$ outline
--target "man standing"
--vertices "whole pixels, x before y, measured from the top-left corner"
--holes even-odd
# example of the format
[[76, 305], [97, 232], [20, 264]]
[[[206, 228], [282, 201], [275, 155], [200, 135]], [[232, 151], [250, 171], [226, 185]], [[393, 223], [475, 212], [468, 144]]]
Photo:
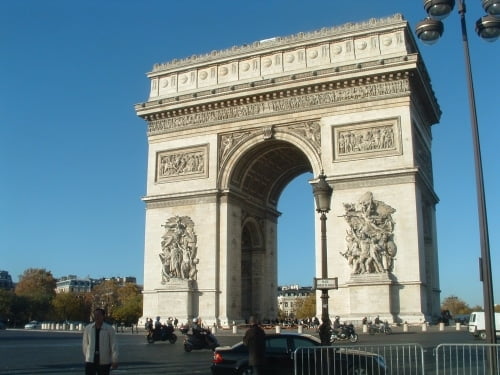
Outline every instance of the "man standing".
[[331, 328], [331, 324], [330, 319], [327, 318], [322, 320], [322, 324], [319, 327], [319, 335], [321, 342], [322, 346], [330, 345]]
[[115, 332], [112, 326], [104, 322], [105, 314], [104, 309], [98, 308], [93, 312], [94, 319], [94, 323], [89, 324], [85, 327], [82, 345], [85, 358], [85, 375], [110, 375], [110, 368], [116, 369], [118, 366], [118, 351]]
[[248, 320], [251, 326], [246, 332], [243, 339], [243, 343], [248, 347], [249, 355], [249, 365], [252, 369], [252, 375], [263, 375], [265, 366], [265, 333], [263, 329], [259, 326], [257, 320], [253, 316]]

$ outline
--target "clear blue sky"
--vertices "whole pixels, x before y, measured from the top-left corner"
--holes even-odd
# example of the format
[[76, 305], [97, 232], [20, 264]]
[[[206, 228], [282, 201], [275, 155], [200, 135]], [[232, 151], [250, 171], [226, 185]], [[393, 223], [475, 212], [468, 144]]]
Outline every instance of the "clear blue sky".
[[[145, 193], [147, 144], [145, 122], [135, 116], [133, 105], [147, 100], [150, 85], [146, 75], [154, 64], [274, 37], [402, 13], [413, 27], [426, 16], [420, 0], [299, 1], [295, 0], [212, 1], [102, 0], [69, 1], [65, 0], [34, 1], [13, 0], [0, 2], [0, 269], [8, 270], [15, 280], [27, 267], [47, 268], [57, 277], [73, 274], [83, 277], [134, 276], [143, 281], [144, 205], [140, 199]], [[433, 126], [433, 160], [436, 191], [440, 198], [437, 211], [442, 298], [455, 294], [472, 305], [482, 304], [482, 289], [478, 273], [479, 242], [474, 168], [463, 55], [457, 10], [445, 21], [445, 34], [435, 46], [419, 45], [431, 77], [434, 90], [443, 112], [440, 124]], [[500, 302], [499, 248], [500, 242], [500, 157], [499, 89], [500, 40], [493, 45], [480, 40], [474, 33], [475, 20], [484, 14], [479, 0], [469, 1], [467, 17], [482, 146], [496, 303]], [[284, 216], [280, 219], [279, 283], [310, 285], [314, 276], [313, 229], [313, 204], [310, 186], [299, 177], [287, 187], [278, 205]]]

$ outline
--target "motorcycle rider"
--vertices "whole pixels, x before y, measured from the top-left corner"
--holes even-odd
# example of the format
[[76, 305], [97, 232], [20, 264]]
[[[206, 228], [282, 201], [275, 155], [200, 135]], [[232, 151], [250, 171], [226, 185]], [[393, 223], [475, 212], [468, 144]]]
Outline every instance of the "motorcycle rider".
[[161, 319], [159, 315], [158, 317], [157, 315], [156, 320], [154, 324], [154, 329], [159, 331], [160, 330], [162, 325], [160, 319]]
[[338, 337], [341, 326], [340, 319], [340, 317], [339, 316], [335, 316], [335, 318], [333, 324], [333, 333], [335, 333]]
[[207, 347], [211, 347], [217, 341], [215, 338], [211, 333], [209, 329], [206, 329], [202, 327], [202, 325], [201, 318], [194, 318], [193, 321], [192, 327], [191, 327], [194, 339], [202, 343], [206, 344]]

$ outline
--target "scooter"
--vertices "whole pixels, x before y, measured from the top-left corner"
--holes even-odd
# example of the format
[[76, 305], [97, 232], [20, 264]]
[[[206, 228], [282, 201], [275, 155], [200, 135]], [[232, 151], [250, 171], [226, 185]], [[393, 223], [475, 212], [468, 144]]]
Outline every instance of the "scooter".
[[368, 331], [370, 335], [374, 335], [376, 333], [384, 333], [387, 335], [392, 333], [392, 330], [387, 322], [382, 323], [384, 324], [370, 324], [368, 328]]
[[162, 325], [161, 327], [153, 329], [154, 330], [149, 330], [148, 334], [146, 338], [148, 343], [153, 343], [156, 341], [168, 341], [172, 344], [173, 344], [177, 341], [177, 337], [174, 332], [174, 329], [172, 325]]
[[358, 341], [358, 336], [355, 332], [353, 324], [343, 324], [336, 330], [332, 330], [331, 336], [330, 338], [330, 342], [333, 343], [338, 340], [341, 341], [346, 341], [348, 340], [354, 343]]
[[207, 329], [199, 335], [195, 335], [186, 333], [184, 341], [184, 349], [186, 352], [190, 352], [194, 350], [208, 349], [213, 350], [220, 345], [216, 337], [212, 334], [210, 330]]

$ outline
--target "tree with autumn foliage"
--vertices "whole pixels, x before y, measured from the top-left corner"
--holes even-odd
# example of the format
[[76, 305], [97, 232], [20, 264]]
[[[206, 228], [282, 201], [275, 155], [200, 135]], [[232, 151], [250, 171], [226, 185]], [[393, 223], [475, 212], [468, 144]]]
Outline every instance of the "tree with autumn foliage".
[[92, 299], [90, 293], [61, 292], [56, 294], [52, 301], [53, 315], [54, 320], [59, 321], [71, 321], [86, 322], [90, 320], [92, 305]]
[[457, 315], [464, 315], [469, 314], [472, 310], [466, 302], [458, 298], [457, 296], [451, 295], [443, 300], [441, 307], [441, 311], [449, 311], [452, 316]]
[[23, 299], [23, 303], [26, 303], [26, 308], [25, 312], [26, 316], [26, 320], [45, 320], [50, 316], [51, 308], [51, 302], [55, 295], [56, 281], [51, 272], [44, 269], [28, 268], [20, 277], [20, 279], [15, 289], [15, 294]]
[[297, 298], [295, 301], [295, 309], [296, 307], [295, 316], [298, 319], [306, 319], [312, 317], [316, 315], [316, 294], [313, 292], [304, 298]]
[[101, 283], [93, 288], [92, 292], [92, 300], [93, 308], [100, 307], [106, 310], [108, 318], [113, 321], [119, 323], [124, 323], [128, 325], [137, 322], [142, 313], [142, 295], [136, 284], [130, 283], [125, 283], [125, 285], [121, 285], [115, 280], [105, 280]]
[[127, 283], [118, 289], [118, 306], [114, 309], [113, 314], [113, 318], [117, 321], [123, 323], [128, 326], [132, 324], [136, 324], [138, 320], [142, 315], [142, 302], [143, 300], [142, 295], [137, 285], [132, 283]]

